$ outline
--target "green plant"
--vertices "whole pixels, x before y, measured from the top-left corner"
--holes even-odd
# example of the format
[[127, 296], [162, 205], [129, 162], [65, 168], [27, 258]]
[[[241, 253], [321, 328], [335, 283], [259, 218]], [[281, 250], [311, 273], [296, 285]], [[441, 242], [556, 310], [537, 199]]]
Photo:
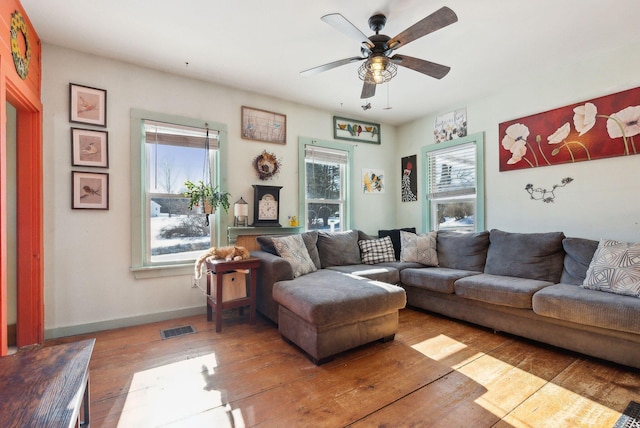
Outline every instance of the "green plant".
[[187, 180], [184, 184], [187, 189], [188, 190], [183, 193], [185, 197], [189, 198], [189, 209], [193, 209], [194, 206], [203, 206], [205, 214], [214, 214], [218, 208], [222, 207], [227, 213], [230, 206], [229, 197], [231, 196], [229, 192], [225, 191], [220, 191], [218, 186], [213, 187], [211, 184], [205, 184], [201, 179], [197, 183]]

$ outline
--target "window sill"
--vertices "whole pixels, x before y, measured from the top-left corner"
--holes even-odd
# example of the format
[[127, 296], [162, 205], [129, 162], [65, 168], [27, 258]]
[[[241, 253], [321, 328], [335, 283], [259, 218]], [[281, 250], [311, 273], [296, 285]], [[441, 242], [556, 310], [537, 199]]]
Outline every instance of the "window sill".
[[164, 277], [188, 275], [194, 275], [194, 263], [188, 263], [186, 264], [165, 265], [132, 267], [129, 269], [133, 272], [135, 279], [144, 279]]

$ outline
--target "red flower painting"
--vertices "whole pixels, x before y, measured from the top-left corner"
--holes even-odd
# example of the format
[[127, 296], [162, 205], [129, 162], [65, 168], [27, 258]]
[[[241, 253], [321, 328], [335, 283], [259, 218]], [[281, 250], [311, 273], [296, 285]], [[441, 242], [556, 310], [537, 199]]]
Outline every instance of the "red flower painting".
[[636, 143], [636, 136], [640, 134], [640, 87], [629, 90], [498, 124], [500, 137], [499, 156], [500, 171], [506, 171], [621, 156], [626, 156], [640, 153], [640, 142]]

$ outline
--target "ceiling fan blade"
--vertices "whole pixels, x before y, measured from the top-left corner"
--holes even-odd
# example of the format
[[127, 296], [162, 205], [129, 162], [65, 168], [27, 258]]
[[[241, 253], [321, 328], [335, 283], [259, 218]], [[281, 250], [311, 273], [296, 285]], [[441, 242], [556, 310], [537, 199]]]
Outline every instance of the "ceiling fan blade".
[[416, 58], [404, 55], [395, 55], [390, 58], [396, 64], [416, 71], [438, 79], [442, 78], [448, 74], [451, 68], [447, 66]]
[[457, 22], [458, 19], [456, 14], [449, 8], [445, 6], [428, 16], [424, 18], [388, 41], [388, 46], [393, 50], [397, 49], [419, 38], [438, 30], [451, 24]]
[[319, 66], [308, 69], [299, 73], [303, 76], [309, 76], [317, 74], [321, 72], [325, 71], [344, 65], [360, 61], [366, 59], [362, 57], [352, 57], [336, 61]]
[[376, 84], [367, 82], [365, 81], [363, 85], [362, 91], [361, 94], [361, 99], [365, 99], [373, 97], [375, 94], [376, 88]]
[[349, 37], [357, 41], [368, 48], [373, 48], [374, 44], [369, 40], [367, 36], [363, 33], [354, 25], [339, 13], [334, 13], [325, 15], [321, 18], [323, 21]]

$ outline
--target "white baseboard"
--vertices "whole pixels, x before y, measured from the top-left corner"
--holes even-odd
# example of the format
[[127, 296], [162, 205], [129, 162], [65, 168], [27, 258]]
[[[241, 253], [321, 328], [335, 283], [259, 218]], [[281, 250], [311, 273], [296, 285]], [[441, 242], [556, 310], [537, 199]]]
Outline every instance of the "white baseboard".
[[45, 340], [77, 335], [112, 329], [139, 325], [202, 314], [206, 314], [206, 307], [202, 306], [179, 310], [118, 319], [65, 327], [56, 328], [45, 330]]

